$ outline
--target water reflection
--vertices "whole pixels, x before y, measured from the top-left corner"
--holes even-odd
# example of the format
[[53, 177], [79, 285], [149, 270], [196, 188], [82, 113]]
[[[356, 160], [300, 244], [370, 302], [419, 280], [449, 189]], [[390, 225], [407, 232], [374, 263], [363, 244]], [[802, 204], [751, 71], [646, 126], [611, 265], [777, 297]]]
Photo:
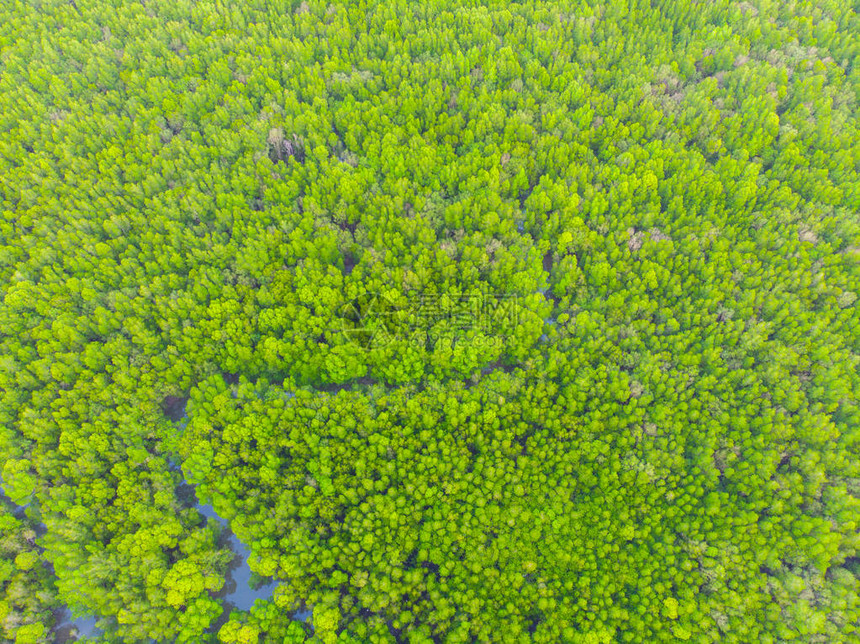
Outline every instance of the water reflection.
[[[226, 544], [234, 554], [234, 558], [228, 568], [225, 586], [216, 596], [223, 599], [228, 609], [233, 608], [240, 610], [250, 610], [256, 600], [270, 600], [279, 583], [275, 580], [256, 587], [252, 587], [252, 580], [254, 576], [248, 564], [248, 558], [251, 553], [247, 546], [240, 541], [229, 527], [227, 520], [218, 515], [211, 505], [198, 502], [195, 507], [203, 516], [216, 520], [223, 528], [227, 540]], [[299, 610], [292, 615], [293, 620], [306, 621], [313, 615], [311, 610]]]
[[[211, 505], [199, 503], [194, 492], [195, 507], [202, 515], [218, 522], [224, 530], [225, 544], [235, 555], [228, 568], [225, 585], [216, 596], [224, 601], [227, 612], [232, 609], [245, 611], [251, 609], [257, 599], [270, 600], [278, 583], [275, 579], [256, 587], [251, 587], [253, 574], [248, 564], [249, 550], [233, 533], [226, 520], [217, 514]], [[74, 616], [68, 606], [54, 611], [54, 626], [51, 631], [51, 641], [61, 644], [76, 642], [83, 638], [97, 638], [104, 632], [97, 627], [98, 618], [90, 615]], [[167, 401], [165, 412], [181, 431], [185, 428], [189, 420], [186, 410], [187, 399], [177, 399]], [[23, 519], [29, 504], [22, 506], [11, 501], [6, 494], [0, 476], [0, 499], [12, 507], [14, 515]], [[312, 610], [299, 610], [292, 615], [292, 619], [305, 622], [311, 618]], [[43, 536], [46, 530], [44, 523], [35, 520], [36, 536]], [[181, 466], [170, 458], [167, 465], [171, 471], [181, 471]], [[294, 392], [285, 391], [281, 394], [286, 400], [295, 396]], [[187, 488], [195, 489], [185, 480], [182, 484]]]
[[228, 568], [226, 583], [224, 587], [217, 596], [223, 598], [230, 606], [240, 610], [249, 610], [257, 599], [269, 600], [278, 584], [275, 580], [255, 588], [252, 587], [252, 573], [247, 561], [251, 553], [247, 547], [241, 542], [229, 528], [227, 521], [218, 515], [210, 505], [198, 503], [195, 508], [206, 517], [214, 519], [224, 527], [228, 546], [234, 554], [234, 558]]
[[89, 616], [73, 617], [71, 611], [67, 608], [63, 608], [55, 614], [55, 626], [53, 630], [53, 641], [63, 644], [70, 642], [74, 642], [82, 638], [95, 637], [103, 632], [96, 627], [97, 618]]
[[[554, 319], [550, 317], [550, 318], [545, 319], [545, 323], [551, 327], [555, 327], [558, 321]], [[543, 343], [544, 342], [548, 341], [549, 337], [547, 333], [543, 333], [540, 339]]]
[[[237, 538], [230, 528], [227, 520], [217, 514], [212, 505], [202, 503], [197, 499], [195, 486], [183, 479], [184, 495], [190, 500], [192, 490], [195, 509], [203, 515], [216, 521], [222, 526], [225, 541], [223, 545], [230, 549], [235, 556], [228, 567], [224, 588], [215, 596], [223, 600], [227, 609], [249, 610], [257, 599], [270, 600], [278, 583], [275, 579], [254, 587], [252, 581], [259, 581], [259, 577], [253, 574], [248, 564], [248, 559], [251, 553], [248, 547]], [[181, 403], [176, 403], [171, 406], [174, 413], [171, 419], [180, 432], [185, 429], [190, 419], [187, 408], [187, 399], [182, 399]], [[312, 611], [301, 610], [292, 615], [295, 620], [306, 621], [311, 617]], [[170, 458], [167, 466], [173, 471], [181, 471], [181, 466]], [[291, 391], [282, 391], [282, 398], [289, 399], [295, 397], [295, 393]]]

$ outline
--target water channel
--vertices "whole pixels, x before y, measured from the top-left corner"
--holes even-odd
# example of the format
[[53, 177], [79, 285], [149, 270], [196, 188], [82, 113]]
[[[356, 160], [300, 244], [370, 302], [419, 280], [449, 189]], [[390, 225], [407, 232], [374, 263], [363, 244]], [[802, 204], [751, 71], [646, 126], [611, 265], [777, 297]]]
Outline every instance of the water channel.
[[[228, 568], [225, 585], [216, 597], [221, 599], [226, 609], [249, 610], [256, 600], [270, 600], [279, 582], [273, 581], [257, 587], [252, 587], [252, 572], [248, 564], [248, 559], [251, 553], [247, 546], [240, 541], [230, 529], [227, 521], [216, 513], [211, 505], [197, 502], [194, 507], [204, 516], [218, 522], [224, 530], [225, 544], [233, 553], [234, 557]], [[97, 636], [102, 632], [96, 627], [97, 618], [89, 616], [74, 617], [67, 607], [56, 613], [56, 625], [54, 631], [54, 640], [62, 644], [75, 641], [80, 638]], [[307, 621], [312, 615], [312, 611], [304, 610], [293, 613], [292, 618], [299, 621]]]
[[[279, 582], [272, 581], [256, 587], [252, 586], [253, 575], [248, 564], [248, 559], [251, 553], [247, 546], [240, 541], [230, 529], [227, 520], [217, 514], [211, 505], [200, 503], [195, 494], [193, 498], [194, 506], [202, 515], [218, 522], [223, 528], [223, 544], [235, 555], [228, 567], [224, 588], [215, 596], [224, 604], [227, 613], [231, 608], [244, 611], [250, 609], [256, 600], [270, 600]], [[82, 638], [96, 637], [103, 633], [97, 626], [98, 618], [90, 615], [73, 615], [69, 607], [64, 607], [55, 612], [55, 626], [53, 630], [53, 641], [63, 644], [74, 642]], [[24, 515], [26, 507], [14, 504], [3, 492], [1, 479], [0, 482], [0, 497], [14, 507], [16, 515]], [[292, 615], [292, 619], [304, 622], [311, 618], [312, 612], [307, 610], [300, 610]], [[188, 491], [194, 490], [192, 486], [183, 480], [183, 487]], [[43, 535], [46, 528], [43, 523], [36, 527]], [[183, 417], [180, 422], [184, 425], [188, 418]]]

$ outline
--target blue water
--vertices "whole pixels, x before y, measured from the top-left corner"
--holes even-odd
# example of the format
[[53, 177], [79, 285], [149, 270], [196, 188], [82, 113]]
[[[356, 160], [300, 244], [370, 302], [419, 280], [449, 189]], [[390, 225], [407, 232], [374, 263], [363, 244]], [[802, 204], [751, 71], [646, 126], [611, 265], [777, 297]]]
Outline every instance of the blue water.
[[[252, 573], [247, 561], [251, 553], [247, 547], [232, 533], [226, 520], [217, 514], [211, 505], [198, 503], [194, 506], [202, 515], [218, 522], [228, 534], [227, 544], [234, 554], [234, 558], [228, 568], [225, 586], [217, 596], [223, 600], [227, 609], [249, 610], [256, 600], [270, 600], [279, 582], [273, 581], [253, 589], [251, 583]], [[53, 632], [54, 641], [61, 644], [70, 643], [85, 637], [96, 637], [103, 632], [96, 627], [97, 618], [89, 616], [74, 617], [66, 607], [57, 616], [57, 623]], [[312, 616], [312, 611], [305, 611], [294, 612], [293, 619], [305, 622]]]
[[[227, 520], [217, 514], [213, 507], [209, 504], [203, 504], [198, 501], [194, 507], [204, 516], [218, 522], [227, 533], [228, 546], [234, 554], [234, 558], [228, 568], [225, 586], [217, 596], [223, 599], [228, 608], [235, 608], [239, 610], [249, 610], [257, 599], [268, 600], [272, 598], [275, 589], [278, 585], [278, 581], [272, 581], [255, 588], [251, 586], [252, 572], [248, 564], [248, 558], [251, 553], [247, 546], [240, 541], [229, 527]], [[183, 408], [183, 414], [175, 423], [180, 430], [184, 430], [190, 420], [185, 408]], [[311, 611], [298, 611], [294, 616], [295, 620], [306, 621], [311, 615]], [[169, 466], [171, 470], [181, 470], [180, 466], [171, 460]], [[284, 391], [283, 396], [288, 399], [296, 395], [290, 391]], [[187, 481], [183, 482], [190, 485]]]
[[57, 616], [57, 621], [53, 631], [54, 641], [61, 643], [72, 642], [85, 637], [95, 637], [101, 634], [102, 631], [96, 627], [97, 618], [89, 616], [84, 616], [73, 618], [71, 612], [68, 608], [64, 608]]
[[[272, 598], [275, 589], [279, 582], [274, 580], [255, 588], [251, 586], [252, 572], [248, 564], [248, 558], [251, 553], [247, 546], [240, 541], [229, 527], [228, 521], [219, 515], [210, 504], [203, 504], [198, 501], [195, 508], [204, 516], [218, 522], [227, 532], [229, 546], [234, 554], [234, 558], [228, 568], [226, 582], [224, 587], [218, 596], [223, 598], [228, 608], [233, 607], [240, 610], [249, 610], [256, 600], [268, 600]], [[312, 610], [298, 610], [291, 616], [295, 620], [305, 622], [312, 618]], [[176, 423], [180, 431], [186, 427], [189, 419], [186, 411]], [[295, 398], [295, 393], [285, 389], [280, 395], [286, 399]], [[179, 469], [178, 465], [171, 463], [171, 469]]]
[[[557, 322], [554, 318], [548, 318], [544, 320], [546, 324], [552, 327], [556, 326]], [[549, 337], [545, 332], [541, 337], [539, 341], [544, 342], [548, 341]]]
[[[194, 507], [204, 516], [216, 520], [227, 532], [229, 546], [235, 556], [228, 568], [225, 586], [219, 594], [228, 606], [241, 610], [249, 610], [256, 600], [270, 600], [279, 582], [272, 581], [256, 588], [251, 585], [252, 572], [247, 561], [251, 553], [245, 544], [241, 542], [229, 528], [228, 522], [217, 514], [211, 505], [199, 503]], [[312, 611], [299, 611], [293, 614], [293, 620], [306, 621], [312, 616]]]
[[[227, 533], [227, 544], [235, 556], [228, 568], [225, 586], [217, 596], [223, 599], [228, 609], [249, 610], [257, 599], [268, 600], [272, 598], [275, 589], [278, 585], [278, 581], [271, 581], [255, 588], [251, 586], [252, 572], [248, 564], [248, 558], [251, 553], [247, 546], [241, 542], [231, 530], [227, 520], [217, 514], [211, 504], [202, 504], [198, 501], [194, 507], [204, 516], [218, 522]], [[181, 432], [185, 429], [189, 421], [187, 405], [182, 408], [182, 416], [173, 422]], [[312, 611], [297, 611], [292, 618], [301, 621], [307, 621], [312, 615]], [[280, 393], [287, 400], [296, 396], [294, 392], [286, 390]], [[171, 460], [169, 466], [171, 470], [182, 470], [179, 465]]]
[[217, 514], [211, 505], [198, 503], [195, 507], [204, 516], [215, 520], [227, 530], [229, 548], [234, 552], [234, 559], [228, 567], [227, 578], [224, 589], [219, 594], [230, 606], [242, 610], [249, 610], [257, 599], [267, 600], [271, 598], [278, 582], [271, 582], [256, 588], [251, 588], [251, 581], [252, 573], [247, 561], [251, 553], [247, 547], [229, 529], [228, 522]]
[[[235, 556], [228, 568], [225, 586], [217, 596], [223, 600], [227, 609], [249, 610], [257, 599], [270, 600], [279, 582], [271, 581], [256, 588], [251, 587], [252, 573], [248, 564], [249, 550], [235, 535], [229, 527], [228, 522], [217, 514], [212, 506], [198, 502], [195, 507], [202, 515], [218, 522], [227, 531], [227, 544]], [[97, 626], [98, 618], [89, 615], [73, 616], [67, 606], [56, 613], [56, 623], [52, 633], [52, 641], [62, 644], [74, 642], [82, 638], [97, 637], [103, 633]], [[311, 618], [313, 611], [299, 610], [292, 615], [293, 619], [304, 622]], [[20, 506], [13, 503], [5, 495], [0, 477], [0, 497], [7, 501], [23, 514], [27, 506]], [[174, 422], [180, 430], [184, 429], [189, 419], [187, 413], [183, 413], [181, 418]], [[174, 471], [181, 469], [177, 463], [170, 461], [169, 468]], [[294, 392], [284, 391], [284, 398], [291, 398], [295, 396]]]

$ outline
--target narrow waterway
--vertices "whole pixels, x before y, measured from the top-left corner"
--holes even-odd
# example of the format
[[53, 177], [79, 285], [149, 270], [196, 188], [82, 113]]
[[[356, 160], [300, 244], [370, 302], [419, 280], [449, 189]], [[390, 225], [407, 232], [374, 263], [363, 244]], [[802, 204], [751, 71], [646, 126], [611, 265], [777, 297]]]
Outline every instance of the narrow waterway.
[[[214, 511], [211, 505], [197, 502], [194, 507], [204, 516], [218, 522], [223, 528], [224, 544], [235, 554], [227, 570], [225, 585], [216, 597], [222, 600], [225, 608], [225, 619], [230, 610], [249, 610], [256, 600], [270, 600], [279, 582], [273, 581], [256, 587], [252, 587], [252, 572], [248, 564], [248, 559], [251, 553], [247, 546], [238, 539], [229, 527], [228, 522]], [[55, 614], [56, 625], [53, 631], [53, 641], [63, 644], [74, 642], [81, 638], [99, 636], [102, 631], [96, 627], [97, 618], [90, 616], [73, 617], [69, 608], [64, 608]], [[312, 615], [311, 611], [297, 611], [291, 618], [300, 621], [307, 621]]]
[[[251, 553], [247, 546], [238, 539], [229, 527], [228, 522], [217, 514], [211, 505], [198, 503], [195, 507], [205, 517], [214, 519], [224, 527], [227, 544], [235, 557], [228, 568], [226, 584], [217, 596], [223, 599], [229, 608], [235, 608], [241, 610], [249, 610], [257, 599], [266, 600], [270, 599], [278, 585], [278, 581], [272, 581], [256, 587], [252, 585], [253, 574], [248, 564], [248, 559]], [[297, 611], [291, 618], [301, 621], [306, 621], [311, 615], [311, 611]]]
[[234, 554], [234, 558], [228, 568], [226, 583], [224, 587], [217, 596], [221, 598], [232, 607], [242, 610], [249, 610], [257, 599], [266, 600], [270, 599], [278, 583], [274, 581], [265, 584], [256, 588], [251, 587], [252, 573], [248, 564], [248, 558], [251, 554], [247, 546], [240, 541], [230, 529], [227, 521], [218, 515], [210, 505], [198, 503], [195, 508], [206, 517], [214, 519], [223, 526], [227, 540], [227, 545]]
[[[230, 528], [228, 521], [219, 515], [210, 504], [201, 503], [197, 497], [195, 487], [183, 479], [183, 487], [194, 491], [195, 508], [205, 517], [215, 520], [222, 526], [226, 546], [233, 552], [234, 557], [228, 568], [224, 588], [215, 596], [223, 600], [226, 609], [250, 610], [256, 600], [270, 600], [278, 584], [276, 579], [255, 587], [252, 583], [254, 576], [247, 561], [251, 553], [248, 547], [237, 538]], [[189, 420], [184, 400], [173, 405], [173, 421], [180, 431], [184, 430]], [[301, 610], [293, 614], [292, 618], [299, 621], [308, 621], [313, 611]], [[287, 399], [295, 396], [294, 392], [282, 392]], [[182, 469], [175, 463], [171, 466], [177, 470]]]
[[82, 638], [96, 637], [103, 632], [96, 627], [97, 618], [90, 616], [73, 617], [71, 612], [68, 608], [64, 608], [55, 614], [55, 625], [52, 632], [54, 641], [60, 644], [64, 644], [70, 642], [74, 642]]
[[[251, 553], [248, 547], [237, 538], [230, 528], [227, 520], [217, 514], [211, 505], [200, 503], [194, 486], [183, 480], [187, 504], [192, 504], [204, 517], [213, 519], [222, 526], [223, 543], [234, 555], [226, 574], [225, 585], [216, 597], [222, 600], [225, 610], [224, 618], [233, 609], [245, 611], [251, 609], [256, 600], [270, 600], [279, 583], [275, 579], [255, 587], [251, 584], [254, 577], [247, 562]], [[55, 625], [52, 631], [52, 641], [61, 644], [71, 643], [83, 638], [97, 638], [103, 633], [97, 626], [98, 617], [90, 615], [74, 616], [68, 607], [62, 607], [54, 613]], [[184, 399], [174, 399], [171, 403], [168, 415], [180, 431], [184, 429], [189, 419], [186, 413]], [[0, 498], [14, 508], [14, 513], [22, 518], [26, 515], [27, 506], [17, 505], [6, 496], [0, 479]], [[305, 622], [313, 615], [311, 610], [299, 610], [292, 615], [292, 619]], [[36, 526], [38, 536], [44, 535], [46, 529], [43, 523]], [[177, 463], [171, 463], [171, 470], [181, 470]], [[295, 395], [291, 392], [284, 392], [285, 397], [289, 398]]]

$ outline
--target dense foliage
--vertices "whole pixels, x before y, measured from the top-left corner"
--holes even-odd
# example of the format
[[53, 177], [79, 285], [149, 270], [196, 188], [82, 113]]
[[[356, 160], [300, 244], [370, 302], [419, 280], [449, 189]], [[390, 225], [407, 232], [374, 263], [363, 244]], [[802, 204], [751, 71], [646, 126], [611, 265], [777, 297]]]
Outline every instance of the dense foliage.
[[[5, 587], [52, 588], [75, 611], [98, 615], [108, 642], [302, 642], [310, 630], [288, 616], [303, 605], [313, 609], [314, 638], [326, 642], [665, 642], [851, 642], [860, 634], [860, 303], [860, 131], [860, 21], [849, 2], [459, 0], [203, 1], [11, 0], [0, 6], [0, 448], [5, 493], [40, 510], [47, 532], [36, 540], [57, 576], [53, 583], [12, 519], [3, 519]], [[254, 572], [281, 580], [272, 600], [231, 614], [218, 598], [229, 558], [216, 529], [178, 492], [185, 476], [252, 549]], [[4, 605], [21, 642], [47, 637], [49, 596], [33, 591], [33, 606]]]
[[35, 543], [37, 532], [32, 520], [15, 512], [11, 505], [4, 500], [0, 500], [0, 641], [14, 642], [18, 644], [37, 644], [50, 641], [49, 637], [50, 631], [55, 622], [54, 612], [59, 606], [51, 572], [39, 548]]

